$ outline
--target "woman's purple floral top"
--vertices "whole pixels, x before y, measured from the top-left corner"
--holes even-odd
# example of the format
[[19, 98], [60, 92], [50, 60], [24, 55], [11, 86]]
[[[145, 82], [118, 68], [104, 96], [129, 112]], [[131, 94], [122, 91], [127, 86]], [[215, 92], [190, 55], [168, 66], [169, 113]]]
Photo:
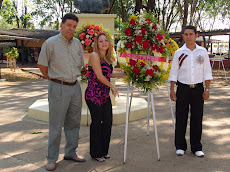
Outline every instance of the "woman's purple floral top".
[[[109, 96], [110, 90], [110, 88], [99, 81], [96, 76], [91, 66], [88, 66], [89, 77], [88, 81], [88, 85], [85, 92], [85, 100], [90, 100], [95, 104], [99, 106], [100, 106], [106, 102], [110, 95]], [[107, 78], [107, 79], [110, 83], [110, 77], [113, 70], [113, 69], [112, 65], [107, 63], [108, 62], [102, 61], [101, 62], [101, 66], [103, 75]]]

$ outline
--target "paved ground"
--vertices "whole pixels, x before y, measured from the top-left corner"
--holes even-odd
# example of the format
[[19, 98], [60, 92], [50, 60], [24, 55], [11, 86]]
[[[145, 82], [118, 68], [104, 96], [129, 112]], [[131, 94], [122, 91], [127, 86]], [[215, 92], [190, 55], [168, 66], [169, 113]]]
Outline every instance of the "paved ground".
[[[168, 100], [166, 87], [162, 87], [163, 92], [154, 94], [160, 148], [161, 160], [157, 161], [156, 147], [152, 119], [150, 125], [150, 136], [146, 135], [146, 119], [140, 120], [130, 123], [129, 128], [127, 159], [127, 163], [123, 165], [124, 137], [125, 125], [113, 125], [110, 151], [111, 159], [102, 163], [92, 160], [89, 155], [89, 126], [81, 126], [78, 154], [86, 157], [87, 162], [83, 163], [76, 163], [63, 160], [64, 135], [61, 143], [60, 154], [56, 171], [71, 172], [79, 171], [84, 172], [147, 172], [154, 171], [177, 172], [190, 171], [225, 172], [230, 171], [230, 108], [229, 104], [230, 100], [230, 88], [229, 83], [225, 82], [222, 77], [223, 82], [215, 82], [212, 84], [211, 97], [205, 104], [202, 141], [203, 145], [203, 149], [207, 156], [202, 159], [195, 157], [190, 151], [190, 146], [183, 158], [175, 155], [174, 138], [170, 108]], [[37, 99], [47, 98], [47, 81], [41, 80], [42, 81], [24, 82], [0, 82], [0, 172], [23, 172], [32, 171], [41, 172], [46, 171], [44, 167], [46, 160], [48, 128], [48, 124], [28, 119], [26, 114], [30, 105], [34, 103]], [[120, 90], [125, 88], [125, 83], [117, 86]], [[140, 96], [146, 98], [146, 94], [136, 93], [135, 96]], [[35, 134], [30, 134], [35, 131], [43, 133]], [[189, 133], [188, 138], [189, 143]]]

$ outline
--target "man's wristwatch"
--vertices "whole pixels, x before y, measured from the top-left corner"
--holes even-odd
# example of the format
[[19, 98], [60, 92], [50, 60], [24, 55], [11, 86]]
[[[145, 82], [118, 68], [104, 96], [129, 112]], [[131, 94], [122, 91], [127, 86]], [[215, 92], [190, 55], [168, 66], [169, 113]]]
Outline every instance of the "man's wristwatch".
[[204, 90], [209, 92], [210, 90], [211, 89], [206, 89]]

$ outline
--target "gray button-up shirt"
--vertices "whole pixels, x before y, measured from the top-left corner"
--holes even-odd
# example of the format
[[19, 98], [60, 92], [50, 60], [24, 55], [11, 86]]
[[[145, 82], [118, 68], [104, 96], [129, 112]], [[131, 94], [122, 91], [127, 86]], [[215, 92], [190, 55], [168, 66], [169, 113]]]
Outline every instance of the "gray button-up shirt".
[[48, 68], [48, 74], [49, 78], [54, 79], [56, 79], [67, 82], [73, 82], [77, 80], [77, 78], [80, 74], [80, 70], [84, 63], [83, 58], [83, 50], [81, 44], [79, 40], [75, 38], [72, 39], [69, 43], [66, 38], [61, 35], [61, 33], [57, 35], [52, 37], [45, 41], [43, 45], [39, 56], [38, 63], [38, 64], [49, 67]]

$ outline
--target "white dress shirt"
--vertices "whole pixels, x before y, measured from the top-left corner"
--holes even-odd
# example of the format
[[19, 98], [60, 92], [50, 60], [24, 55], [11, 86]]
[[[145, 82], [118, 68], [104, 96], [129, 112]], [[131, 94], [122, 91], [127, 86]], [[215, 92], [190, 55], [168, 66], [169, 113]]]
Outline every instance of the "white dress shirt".
[[191, 84], [195, 84], [204, 82], [206, 80], [211, 80], [213, 79], [212, 75], [212, 71], [208, 54], [206, 49], [196, 44], [196, 48], [192, 51], [186, 47], [185, 43], [183, 46], [176, 51], [174, 55], [172, 64], [168, 80], [171, 81], [178, 81], [182, 83], [190, 85]]

